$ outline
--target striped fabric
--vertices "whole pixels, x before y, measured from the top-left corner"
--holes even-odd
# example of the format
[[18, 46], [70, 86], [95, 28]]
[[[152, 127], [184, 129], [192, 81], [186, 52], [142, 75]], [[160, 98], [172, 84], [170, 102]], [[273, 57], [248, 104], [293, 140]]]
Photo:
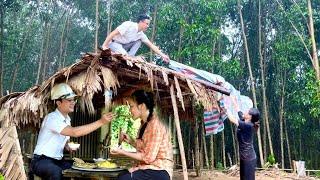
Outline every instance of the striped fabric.
[[223, 101], [220, 101], [220, 106], [221, 110], [214, 108], [211, 110], [205, 110], [204, 113], [204, 123], [206, 136], [219, 133], [220, 132], [224, 129], [224, 120], [228, 117], [223, 109], [224, 106]]

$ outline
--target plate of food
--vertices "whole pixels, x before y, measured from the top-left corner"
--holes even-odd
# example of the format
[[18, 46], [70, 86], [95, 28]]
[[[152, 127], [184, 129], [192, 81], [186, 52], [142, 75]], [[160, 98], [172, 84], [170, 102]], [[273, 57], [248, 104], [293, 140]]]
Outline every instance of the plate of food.
[[125, 169], [118, 167], [118, 165], [108, 160], [100, 161], [93, 163], [84, 162], [82, 159], [78, 158], [73, 158], [74, 162], [72, 168], [77, 170], [90, 171], [98, 171], [96, 172], [103, 171], [120, 171]]

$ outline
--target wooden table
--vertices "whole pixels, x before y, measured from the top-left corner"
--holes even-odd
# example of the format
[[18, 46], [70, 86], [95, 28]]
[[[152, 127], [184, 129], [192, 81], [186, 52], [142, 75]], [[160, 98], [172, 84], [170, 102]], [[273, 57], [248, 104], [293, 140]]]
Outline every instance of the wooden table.
[[67, 169], [63, 171], [63, 177], [68, 177], [72, 179], [80, 179], [78, 178], [85, 179], [90, 179], [107, 180], [116, 180], [119, 174], [126, 171], [127, 170], [111, 171], [97, 171], [91, 170], [93, 171], [87, 170], [79, 170], [71, 168], [72, 169]]

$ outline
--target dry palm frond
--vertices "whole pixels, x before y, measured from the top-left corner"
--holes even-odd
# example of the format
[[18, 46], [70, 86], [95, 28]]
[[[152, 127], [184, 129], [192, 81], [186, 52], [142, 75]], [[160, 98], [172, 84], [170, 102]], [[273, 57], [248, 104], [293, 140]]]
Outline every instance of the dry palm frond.
[[198, 95], [198, 99], [203, 105], [205, 109], [212, 109], [213, 106], [212, 105], [213, 102], [210, 101], [210, 97], [208, 95], [205, 87], [198, 83], [194, 83], [194, 88], [196, 91]]
[[[93, 60], [93, 61], [87, 70], [85, 82], [85, 85], [83, 89], [82, 98], [83, 102], [87, 108], [89, 114], [94, 114], [95, 112], [92, 100], [94, 93], [95, 93], [102, 90], [102, 89], [101, 85], [102, 81], [98, 74], [97, 70], [99, 65], [98, 64], [97, 58], [99, 58], [100, 57], [95, 57]], [[82, 106], [83, 110], [85, 110], [84, 107], [85, 106]]]
[[11, 172], [12, 168], [16, 161], [18, 157], [18, 154], [15, 154], [11, 156], [10, 154], [10, 160], [7, 164], [5, 177], [8, 177], [10, 172]]
[[126, 59], [126, 62], [128, 66], [133, 67], [133, 63], [131, 59], [127, 58], [129, 59]]
[[154, 78], [153, 71], [151, 68], [149, 71], [148, 77], [150, 78], [148, 78], [150, 82], [151, 88], [153, 91], [154, 89], [154, 83], [155, 79]]
[[162, 69], [161, 68], [162, 75], [165, 82], [167, 86], [169, 86], [169, 82], [167, 73]]
[[142, 68], [145, 72], [147, 75], [149, 83], [150, 81], [151, 88], [153, 91], [154, 80], [153, 76], [153, 72], [152, 68], [149, 68], [145, 63], [143, 67], [142, 65]]
[[100, 65], [100, 69], [103, 77], [103, 82], [105, 91], [105, 108], [108, 110], [111, 104], [112, 98], [112, 94], [106, 94], [107, 93], [112, 93], [111, 91], [111, 87], [116, 95], [117, 90], [117, 86], [120, 87], [120, 85], [118, 79], [114, 74], [111, 69], [101, 66]]
[[2, 156], [1, 155], [2, 159], [0, 162], [0, 167], [3, 167], [4, 165], [8, 159], [9, 158], [9, 154], [14, 144], [14, 140], [13, 142], [12, 138], [6, 138], [6, 140], [0, 143], [3, 145], [3, 146], [1, 150]]
[[177, 92], [177, 96], [179, 100], [181, 103], [183, 110], [185, 111], [184, 101], [183, 98], [180, 86], [177, 78], [176, 77], [175, 75], [174, 77], [175, 85]]
[[1, 111], [0, 117], [3, 121], [2, 122], [2, 127], [8, 127], [11, 122], [12, 124], [13, 119], [11, 118], [15, 112], [12, 112], [12, 107], [15, 100], [15, 98], [11, 99], [9, 99], [4, 105], [3, 103], [2, 109], [5, 111]]
[[142, 70], [141, 72], [142, 66], [140, 64], [136, 64], [136, 65], [139, 69], [139, 79], [141, 79], [141, 74]]
[[69, 79], [68, 83], [76, 93], [77, 94], [82, 94], [83, 90], [84, 86], [85, 88], [85, 83], [86, 77], [87, 75], [85, 71], [82, 72], [78, 74], [79, 75], [74, 76]]
[[191, 91], [196, 99], [197, 99], [198, 95], [194, 88], [194, 87], [190, 79], [186, 79], [188, 86]]
[[[20, 172], [11, 171], [10, 174], [7, 179], [13, 180], [17, 180], [21, 174], [21, 170]], [[19, 168], [18, 164], [14, 164], [14, 168], [13, 166], [14, 169], [19, 169]], [[19, 180], [23, 180], [27, 178], [22, 176]]]
[[8, 108], [3, 108], [5, 107], [1, 108], [0, 113], [0, 124], [2, 124], [1, 127], [7, 127], [3, 125], [5, 121], [5, 119], [7, 119], [9, 113]]
[[69, 77], [72, 72], [72, 70], [80, 64], [80, 62], [76, 63], [66, 68], [65, 72], [64, 73], [65, 78], [66, 76], [66, 83], [68, 83]]
[[117, 77], [116, 76], [112, 71], [111, 69], [101, 66], [100, 65], [101, 74], [102, 72], [103, 80], [104, 88], [108, 90], [111, 90], [111, 87], [116, 93], [117, 87], [120, 87], [120, 84]]

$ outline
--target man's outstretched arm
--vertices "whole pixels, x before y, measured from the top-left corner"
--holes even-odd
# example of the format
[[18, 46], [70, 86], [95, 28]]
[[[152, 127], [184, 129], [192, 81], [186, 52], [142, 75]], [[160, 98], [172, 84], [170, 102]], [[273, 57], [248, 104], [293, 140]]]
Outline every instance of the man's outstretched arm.
[[103, 51], [104, 50], [107, 49], [110, 42], [113, 38], [114, 37], [119, 34], [121, 33], [116, 29], [110, 33], [106, 38], [102, 46]]
[[170, 60], [169, 56], [161, 52], [162, 51], [149, 40], [145, 41], [147, 42], [144, 42], [146, 45], [156, 53], [162, 57], [164, 61], [168, 63]]

